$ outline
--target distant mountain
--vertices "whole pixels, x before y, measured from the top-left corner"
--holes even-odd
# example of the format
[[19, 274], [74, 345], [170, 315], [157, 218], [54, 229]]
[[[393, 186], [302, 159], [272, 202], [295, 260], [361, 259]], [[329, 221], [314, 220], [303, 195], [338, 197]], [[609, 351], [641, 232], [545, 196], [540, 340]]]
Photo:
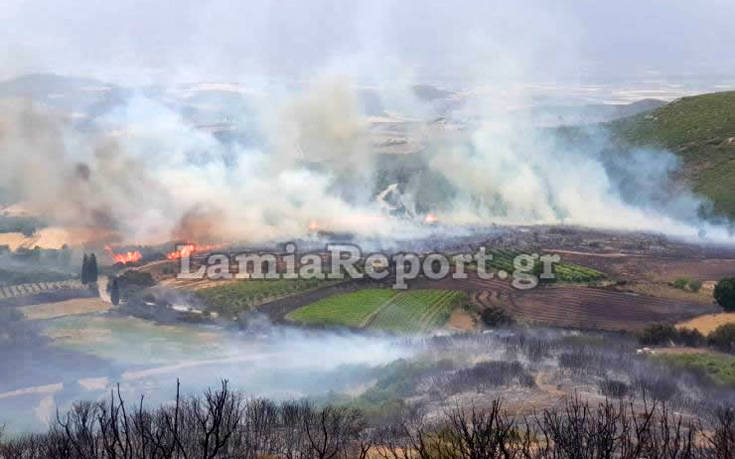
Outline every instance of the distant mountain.
[[0, 98], [28, 98], [51, 108], [79, 116], [78, 123], [82, 125], [86, 122], [108, 111], [119, 104], [123, 103], [126, 97], [130, 94], [130, 90], [98, 80], [89, 78], [69, 77], [52, 74], [30, 74], [0, 83]]
[[431, 85], [421, 84], [420, 85], [416, 85], [412, 88], [415, 96], [424, 101], [430, 102], [439, 99], [444, 99], [448, 98], [454, 94], [452, 92], [440, 89]]
[[691, 184], [694, 191], [712, 199], [716, 213], [726, 215], [735, 221], [735, 91], [708, 94], [678, 99], [662, 107], [609, 123], [611, 129], [619, 143], [623, 145], [662, 147], [671, 150], [682, 159], [682, 177]]

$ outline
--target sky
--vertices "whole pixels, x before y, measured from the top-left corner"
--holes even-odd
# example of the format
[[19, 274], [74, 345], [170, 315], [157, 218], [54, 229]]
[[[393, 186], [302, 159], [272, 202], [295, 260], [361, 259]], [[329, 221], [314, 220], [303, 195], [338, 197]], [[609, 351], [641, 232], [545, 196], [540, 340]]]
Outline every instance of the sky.
[[702, 77], [735, 74], [732, 46], [735, 41], [735, 2], [728, 0], [636, 0], [596, 1], [573, 0], [467, 1], [434, 1], [420, 0], [388, 1], [308, 0], [251, 1], [202, 0], [103, 2], [88, 0], [9, 0], [0, 8], [0, 51], [5, 57], [0, 64], [0, 78], [5, 79], [32, 72], [52, 72], [66, 75], [91, 76], [117, 82], [241, 81], [257, 77], [299, 79], [322, 73], [338, 73], [358, 76], [361, 80], [409, 78], [429, 82], [471, 82], [486, 78], [519, 78], [532, 81], [594, 81], [666, 76]]

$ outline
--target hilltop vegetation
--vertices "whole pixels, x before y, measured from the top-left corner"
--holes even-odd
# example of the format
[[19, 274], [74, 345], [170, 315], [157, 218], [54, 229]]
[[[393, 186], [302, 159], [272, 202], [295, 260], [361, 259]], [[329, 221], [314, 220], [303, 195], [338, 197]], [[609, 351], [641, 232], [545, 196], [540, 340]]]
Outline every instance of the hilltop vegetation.
[[713, 200], [715, 214], [735, 218], [735, 195], [732, 191], [735, 183], [735, 91], [708, 94], [682, 98], [660, 108], [609, 123], [615, 138], [621, 145], [636, 146], [650, 146], [668, 149], [680, 157], [682, 161], [682, 178], [692, 186], [693, 191]]

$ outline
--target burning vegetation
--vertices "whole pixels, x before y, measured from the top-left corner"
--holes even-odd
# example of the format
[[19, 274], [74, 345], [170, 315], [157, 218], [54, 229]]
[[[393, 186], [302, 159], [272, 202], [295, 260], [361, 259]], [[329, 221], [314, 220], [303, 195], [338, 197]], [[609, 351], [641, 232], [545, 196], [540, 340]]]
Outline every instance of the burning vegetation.
[[177, 245], [177, 249], [166, 254], [166, 258], [169, 260], [177, 260], [183, 258], [188, 257], [196, 253], [206, 252], [210, 251], [215, 250], [222, 247], [222, 245], [201, 245], [194, 243], [185, 243], [187, 244]]
[[115, 263], [128, 264], [135, 263], [139, 262], [142, 258], [142, 254], [137, 250], [128, 251], [119, 253], [117, 253], [109, 246], [105, 246], [105, 250], [110, 257]]

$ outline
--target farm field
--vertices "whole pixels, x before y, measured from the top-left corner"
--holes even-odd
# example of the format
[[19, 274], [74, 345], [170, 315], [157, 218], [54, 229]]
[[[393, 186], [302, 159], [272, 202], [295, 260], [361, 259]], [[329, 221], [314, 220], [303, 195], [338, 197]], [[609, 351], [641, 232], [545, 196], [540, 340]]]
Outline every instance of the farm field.
[[706, 336], [720, 326], [729, 323], [735, 323], [735, 313], [717, 313], [713, 314], [709, 314], [700, 316], [677, 324], [677, 327], [682, 328], [696, 329]]
[[[564, 261], [562, 256], [562, 262], [553, 264], [553, 271], [556, 276], [555, 280], [563, 282], [591, 282], [603, 280], [607, 277], [605, 273], [595, 269]], [[514, 258], [523, 252], [517, 250], [501, 248], [489, 250], [493, 257], [488, 263], [488, 267], [497, 270], [502, 270], [508, 273], [512, 273], [515, 269], [513, 262]], [[534, 272], [540, 273], [543, 265], [538, 261], [536, 261]]]
[[401, 333], [415, 333], [426, 332], [443, 325], [447, 322], [453, 309], [464, 296], [461, 292], [437, 289], [415, 290], [400, 292], [388, 289], [368, 289], [333, 296], [300, 308], [287, 315], [287, 320], [305, 324], [333, 325], [380, 330]]
[[554, 326], [565, 327], [592, 328], [615, 331], [622, 330], [639, 330], [652, 323], [672, 323], [692, 318], [698, 315], [714, 312], [718, 308], [644, 295], [594, 288], [551, 287], [537, 289], [509, 298], [507, 307], [508, 311], [519, 320], [531, 323], [540, 323]]
[[107, 311], [113, 306], [99, 298], [78, 298], [60, 302], [20, 307], [19, 310], [27, 320], [44, 320], [67, 316], [103, 312]]
[[334, 295], [297, 309], [286, 316], [287, 320], [308, 325], [334, 325], [357, 328], [362, 328], [370, 318], [372, 314], [387, 303], [397, 292], [392, 290], [384, 289], [366, 289], [355, 292]]
[[244, 280], [233, 282], [229, 282], [213, 287], [196, 290], [194, 294], [202, 301], [208, 310], [217, 312], [222, 315], [233, 316], [269, 300], [294, 294], [301, 293], [317, 288], [333, 284], [339, 281], [330, 281], [314, 279], [307, 280], [301, 279], [294, 280], [284, 279], [276, 279], [272, 280]]

